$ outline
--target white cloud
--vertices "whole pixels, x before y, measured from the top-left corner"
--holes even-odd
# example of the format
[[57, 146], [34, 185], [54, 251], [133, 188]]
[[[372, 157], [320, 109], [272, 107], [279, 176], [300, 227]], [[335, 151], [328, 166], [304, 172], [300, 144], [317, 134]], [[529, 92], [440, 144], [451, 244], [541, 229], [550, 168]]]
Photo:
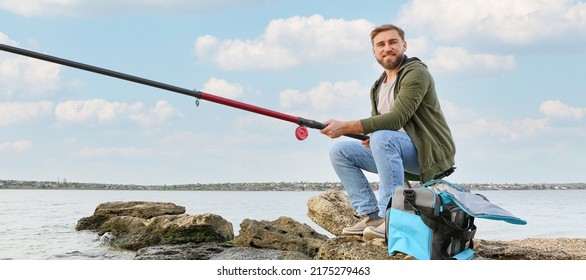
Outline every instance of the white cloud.
[[71, 13], [71, 9], [75, 7], [77, 0], [22, 0], [18, 1], [4, 0], [0, 0], [0, 8], [6, 10], [25, 16], [41, 15], [45, 14], [57, 14], [62, 13], [67, 14]]
[[20, 141], [12, 142], [8, 142], [0, 143], [0, 152], [22, 152], [30, 149], [33, 145], [32, 141], [26, 140], [18, 140]]
[[51, 115], [53, 107], [53, 103], [49, 101], [41, 101], [37, 102], [6, 102], [0, 103], [0, 126], [13, 125], [32, 122], [43, 118], [47, 116]]
[[96, 122], [101, 123], [111, 122], [123, 118], [127, 118], [132, 120], [142, 127], [150, 127], [161, 124], [174, 117], [180, 115], [179, 111], [172, 106], [168, 101], [163, 100], [157, 101], [154, 107], [150, 108], [145, 108], [144, 104], [140, 102], [131, 104], [116, 102], [111, 102], [101, 99], [94, 99], [90, 100], [75, 100], [59, 103], [55, 108], [55, 115], [57, 120], [63, 123], [73, 123], [84, 124]]
[[[60, 89], [60, 74], [61, 66], [52, 63], [4, 52], [0, 52], [0, 89], [0, 97], [9, 98], [35, 98]], [[0, 42], [11, 45], [18, 46], [18, 44], [10, 39], [5, 35], [0, 32]]]
[[302, 92], [290, 89], [285, 90], [280, 93], [280, 103], [283, 108], [298, 108], [303, 107], [325, 113], [338, 113], [348, 110], [356, 110], [357, 104], [363, 103], [366, 107], [360, 109], [363, 111], [369, 111], [369, 95], [370, 87], [362, 86], [358, 81], [339, 81], [334, 83], [328, 82], [322, 82], [313, 88], [306, 92]]
[[18, 47], [18, 43], [17, 42], [12, 40], [5, 34], [1, 32], [0, 33], [0, 43]]
[[141, 111], [144, 105], [141, 103], [128, 104], [117, 102], [111, 102], [101, 99], [92, 99], [90, 100], [75, 100], [58, 103], [55, 109], [56, 120], [66, 123], [83, 123], [96, 120], [101, 123], [115, 120], [119, 115]]
[[206, 57], [210, 56], [215, 55], [216, 49], [220, 46], [221, 42], [216, 38], [213, 36], [209, 35], [205, 35], [197, 38], [194, 45], [195, 47], [195, 54], [201, 57]]
[[433, 58], [429, 60], [429, 65], [434, 68], [434, 71], [466, 71], [470, 69], [504, 70], [509, 70], [514, 69], [516, 65], [514, 57], [510, 55], [506, 56], [485, 54], [472, 54], [462, 48], [444, 47], [440, 47], [435, 50]]
[[260, 38], [249, 40], [230, 39], [220, 40], [210, 35], [198, 37], [195, 42], [195, 52], [199, 59], [205, 61], [211, 61], [217, 64], [219, 68], [229, 70], [260, 69], [282, 69], [294, 66], [305, 61], [321, 61], [334, 60], [344, 63], [353, 58], [347, 54], [360, 53], [367, 53], [370, 48], [368, 36], [374, 25], [366, 20], [347, 21], [342, 19], [325, 19], [320, 15], [314, 15], [307, 17], [301, 17], [297, 16], [284, 19], [272, 20]]
[[529, 118], [513, 120], [509, 120], [491, 119], [483, 117], [479, 117], [470, 122], [453, 125], [453, 132], [456, 137], [463, 139], [477, 139], [483, 141], [517, 141], [528, 138], [535, 137], [536, 135], [549, 133], [551, 129], [550, 125], [547, 119], [533, 119]]
[[[423, 36], [416, 36], [418, 37], [406, 38], [406, 40], [408, 45], [406, 53], [409, 57], [410, 55], [411, 54], [424, 54], [430, 52], [431, 46], [430, 41], [427, 37]], [[380, 69], [380, 64], [376, 63], [378, 65], [378, 69]], [[416, 56], [418, 55], [413, 55]]]
[[148, 148], [127, 147], [119, 148], [105, 148], [102, 147], [98, 148], [84, 148], [79, 150], [72, 154], [72, 156], [82, 158], [91, 158], [114, 157], [128, 157], [147, 156], [153, 153], [152, 149]]
[[467, 129], [464, 129], [466, 138], [475, 138], [487, 136], [500, 136], [498, 137], [506, 136], [504, 137], [510, 136], [510, 130], [507, 125], [506, 122], [498, 120], [491, 120], [484, 118], [478, 118], [464, 126]]
[[456, 104], [450, 101], [444, 100], [440, 100], [442, 111], [447, 119], [451, 121], [451, 120], [458, 121], [467, 121], [475, 119], [477, 115], [472, 109], [468, 108], [461, 108]]
[[497, 117], [489, 117], [480, 115], [470, 108], [463, 108], [452, 102], [441, 99], [442, 110], [448, 121], [453, 131], [454, 136], [461, 139], [466, 139], [476, 141], [487, 141], [491, 142], [495, 141], [500, 142], [518, 141], [524, 139], [531, 139], [539, 135], [547, 135], [558, 128], [552, 127], [548, 118], [531, 118], [509, 119], [501, 119]]
[[344, 120], [354, 120], [364, 118], [370, 116], [371, 110], [369, 94], [370, 90], [370, 86], [365, 86], [356, 81], [340, 81], [336, 82], [321, 82], [307, 91], [302, 91], [291, 89], [287, 89], [280, 92], [280, 106], [290, 114], [299, 116], [321, 122], [331, 119]]
[[181, 116], [180, 112], [175, 108], [166, 100], [160, 100], [156, 102], [154, 107], [148, 110], [148, 112], [135, 113], [131, 114], [130, 118], [134, 120], [142, 127], [150, 127], [161, 124], [167, 121], [176, 116]]
[[403, 6], [398, 23], [406, 29], [415, 29], [423, 31], [440, 41], [449, 42], [466, 37], [491, 38], [502, 42], [514, 44], [524, 44], [546, 39], [558, 38], [565, 34], [580, 34], [584, 35], [583, 31], [586, 27], [586, 6], [583, 2], [571, 0], [496, 0], [492, 1], [482, 0], [455, 1], [447, 0], [414, 0]]
[[303, 93], [297, 90], [291, 89], [286, 89], [280, 93], [280, 103], [281, 107], [285, 108], [289, 108], [303, 104], [307, 103], [309, 99], [309, 98], [308, 94]]
[[243, 94], [244, 90], [243, 86], [239, 84], [232, 84], [223, 79], [219, 79], [212, 76], [203, 86], [202, 92], [203, 91], [210, 94], [216, 95], [230, 99], [235, 99], [239, 97]]
[[158, 0], [104, 0], [98, 1], [76, 0], [0, 0], [0, 9], [7, 10], [25, 16], [73, 16], [120, 15], [150, 13], [154, 12], [175, 15], [191, 15], [204, 14], [221, 10], [238, 8], [257, 5], [267, 0], [217, 0], [213, 1], [203, 0], [176, 0], [172, 1]]
[[[260, 69], [278, 69], [290, 67], [299, 63], [292, 53], [281, 46], [267, 44], [261, 41], [255, 41], [229, 40], [219, 41], [215, 38], [207, 36], [197, 38], [196, 43], [196, 54], [204, 60], [210, 60], [218, 65], [219, 68], [229, 70]], [[203, 47], [198, 45], [203, 43]]]
[[558, 100], [548, 100], [543, 102], [539, 109], [545, 116], [555, 118], [566, 119], [581, 120], [584, 115], [586, 115], [586, 108], [575, 108], [565, 104]]
[[538, 119], [527, 118], [521, 119], [513, 120], [510, 127], [510, 132], [509, 134], [512, 140], [516, 140], [522, 138], [530, 138], [535, 136], [540, 135], [548, 134], [552, 129], [548, 120], [546, 119]]

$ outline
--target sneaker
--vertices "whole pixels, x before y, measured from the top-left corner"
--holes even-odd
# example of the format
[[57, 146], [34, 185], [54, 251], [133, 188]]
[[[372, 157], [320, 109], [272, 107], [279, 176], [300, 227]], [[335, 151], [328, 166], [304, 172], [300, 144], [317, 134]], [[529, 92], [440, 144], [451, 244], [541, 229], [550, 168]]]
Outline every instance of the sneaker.
[[376, 227], [372, 226], [370, 226], [364, 229], [363, 236], [364, 240], [371, 240], [377, 238], [385, 238], [386, 222], [385, 224], [383, 220], [383, 223]]
[[342, 234], [351, 235], [362, 235], [365, 229], [370, 226], [376, 227], [382, 225], [380, 224], [384, 224], [384, 218], [372, 219], [369, 217], [365, 217], [365, 218], [356, 224], [350, 227], [345, 228], [342, 230]]

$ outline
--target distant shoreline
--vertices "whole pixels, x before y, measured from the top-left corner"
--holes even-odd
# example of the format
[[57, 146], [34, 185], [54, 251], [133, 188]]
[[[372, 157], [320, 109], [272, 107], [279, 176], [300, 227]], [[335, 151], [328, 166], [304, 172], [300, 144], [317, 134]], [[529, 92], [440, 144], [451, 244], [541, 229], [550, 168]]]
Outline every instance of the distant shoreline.
[[[281, 182], [259, 183], [225, 183], [203, 184], [198, 183], [194, 184], [172, 185], [144, 185], [122, 184], [85, 183], [67, 182], [41, 181], [0, 180], [0, 189], [28, 189], [51, 190], [142, 190], [165, 191], [324, 191], [330, 189], [343, 190], [343, 185], [339, 182]], [[459, 185], [469, 188], [471, 190], [559, 190], [586, 189], [586, 183], [556, 183], [542, 184], [538, 183], [526, 184], [500, 184], [464, 183]], [[372, 182], [373, 189], [378, 189], [378, 182]]]

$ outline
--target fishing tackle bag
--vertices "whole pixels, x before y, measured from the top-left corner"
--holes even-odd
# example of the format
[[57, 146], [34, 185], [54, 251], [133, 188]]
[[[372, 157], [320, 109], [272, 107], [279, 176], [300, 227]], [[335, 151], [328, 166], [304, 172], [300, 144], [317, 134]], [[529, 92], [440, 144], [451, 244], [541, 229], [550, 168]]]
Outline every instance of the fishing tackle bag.
[[474, 218], [483, 218], [501, 220], [515, 224], [527, 224], [524, 220], [518, 218], [498, 206], [491, 203], [483, 196], [479, 194], [474, 194], [464, 187], [440, 179], [430, 181], [416, 188], [397, 188], [394, 193], [388, 205], [385, 217], [386, 221], [386, 238], [389, 254], [393, 255], [399, 252], [410, 255], [419, 260], [445, 260], [450, 259], [467, 260], [474, 258], [474, 238], [477, 228], [474, 222]]

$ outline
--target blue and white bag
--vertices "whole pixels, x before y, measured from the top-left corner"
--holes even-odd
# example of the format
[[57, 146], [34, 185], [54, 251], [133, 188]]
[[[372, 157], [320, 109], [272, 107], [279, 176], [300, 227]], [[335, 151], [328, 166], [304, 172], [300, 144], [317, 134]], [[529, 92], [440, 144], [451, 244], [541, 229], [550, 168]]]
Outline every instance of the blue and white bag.
[[444, 180], [432, 180], [417, 188], [398, 188], [394, 193], [386, 212], [386, 236], [389, 254], [393, 255], [398, 252], [410, 255], [419, 260], [452, 259], [472, 259], [475, 253], [473, 240], [477, 229], [474, 223], [474, 218], [481, 218], [501, 220], [514, 224], [525, 225], [526, 221], [515, 217], [510, 213], [489, 201], [483, 195], [471, 193], [468, 189]]

